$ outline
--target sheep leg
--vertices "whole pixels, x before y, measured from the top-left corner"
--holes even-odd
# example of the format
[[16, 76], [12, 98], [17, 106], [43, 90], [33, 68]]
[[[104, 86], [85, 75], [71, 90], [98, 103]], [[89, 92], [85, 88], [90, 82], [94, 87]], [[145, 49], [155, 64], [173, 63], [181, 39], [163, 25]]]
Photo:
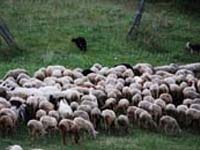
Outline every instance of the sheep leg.
[[66, 145], [66, 132], [65, 131], [61, 131], [63, 144]]
[[74, 134], [74, 141], [77, 145], [78, 144], [80, 137], [78, 132]]

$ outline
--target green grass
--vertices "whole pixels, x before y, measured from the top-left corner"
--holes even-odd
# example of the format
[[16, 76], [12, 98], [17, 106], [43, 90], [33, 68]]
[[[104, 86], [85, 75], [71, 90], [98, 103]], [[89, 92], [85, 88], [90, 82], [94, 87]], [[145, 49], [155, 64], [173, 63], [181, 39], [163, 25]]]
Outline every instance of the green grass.
[[17, 144], [21, 145], [25, 150], [28, 150], [32, 148], [42, 148], [45, 150], [74, 150], [80, 149], [83, 150], [120, 150], [161, 150], [159, 149], [166, 150], [200, 150], [199, 141], [200, 143], [200, 136], [184, 132], [179, 136], [176, 137], [163, 135], [159, 133], [155, 133], [142, 130], [138, 129], [132, 129], [130, 134], [121, 136], [117, 135], [109, 135], [104, 133], [100, 133], [95, 140], [94, 140], [89, 137], [82, 138], [80, 143], [77, 145], [72, 143], [71, 139], [67, 141], [67, 145], [62, 144], [60, 133], [52, 137], [48, 136], [32, 141], [28, 135], [27, 131], [23, 130], [25, 128], [20, 128], [17, 133], [11, 137], [8, 137], [1, 139], [0, 149], [3, 150], [10, 145]]
[[[135, 12], [135, 1], [127, 0], [38, 0], [1, 0], [0, 5], [0, 14], [6, 21], [17, 41], [19, 45], [24, 51], [19, 54], [15, 54], [11, 55], [2, 39], [1, 38], [0, 47], [1, 52], [0, 59], [0, 78], [10, 69], [17, 68], [24, 68], [32, 73], [41, 67], [60, 64], [70, 68], [81, 67], [86, 68], [97, 62], [109, 66], [123, 62], [134, 64], [141, 62], [146, 62], [155, 65], [160, 65], [172, 63], [190, 63], [200, 61], [200, 56], [196, 55], [192, 55], [184, 51], [185, 44], [188, 40], [196, 42], [200, 42], [200, 18], [195, 15], [189, 15], [181, 13], [170, 5], [157, 3], [147, 3], [140, 30], [140, 33], [137, 40], [133, 41], [127, 41], [126, 36]], [[96, 140], [85, 140], [78, 146], [70, 145], [66, 147], [62, 146], [60, 136], [50, 138], [46, 137], [43, 139], [31, 142], [26, 132], [21, 129], [18, 133], [9, 137], [0, 139], [0, 150], [3, 150], [6, 146], [14, 144], [20, 144], [26, 149], [33, 147], [40, 147], [47, 150], [60, 149], [102, 149], [115, 149], [154, 150], [158, 149], [171, 150], [196, 150], [200, 149], [200, 139], [199, 135], [184, 133], [179, 137], [170, 137], [159, 134], [138, 130], [134, 131], [133, 133], [123, 137], [100, 134]], [[88, 42], [88, 51], [82, 54], [71, 42], [71, 38], [77, 36], [85, 36]], [[9, 54], [5, 56], [4, 51]]]
[[[136, 41], [127, 41], [126, 36], [135, 12], [135, 3], [128, 0], [123, 1], [105, 0], [50, 0], [46, 1], [40, 0], [31, 0], [27, 1], [23, 0], [12, 0], [8, 1], [1, 1], [0, 8], [0, 13], [9, 26], [17, 41], [21, 48], [27, 51], [19, 55], [5, 58], [3, 51], [0, 60], [0, 76], [4, 75], [6, 71], [13, 68], [20, 67], [28, 69], [31, 73], [41, 67], [53, 64], [59, 64], [70, 68], [79, 67], [88, 67], [96, 62], [110, 66], [117, 63], [126, 62], [133, 64], [140, 62], [147, 62], [155, 65], [159, 65], [172, 63], [185, 63], [196, 62], [200, 60], [199, 56], [187, 54], [183, 49], [187, 40], [198, 42], [200, 39], [200, 18], [181, 13], [168, 5], [154, 4], [148, 3], [142, 19], [142, 24], [140, 30], [141, 33]], [[71, 42], [71, 38], [79, 35], [86, 37], [88, 44], [88, 52], [85, 54], [81, 53]], [[1, 50], [2, 52], [6, 46], [2, 41]]]

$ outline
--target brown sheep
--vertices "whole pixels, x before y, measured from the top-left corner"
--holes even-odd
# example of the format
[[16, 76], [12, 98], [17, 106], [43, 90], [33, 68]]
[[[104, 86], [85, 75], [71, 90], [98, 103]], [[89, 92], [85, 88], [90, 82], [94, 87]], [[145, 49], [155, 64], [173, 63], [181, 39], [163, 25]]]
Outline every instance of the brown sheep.
[[165, 93], [161, 94], [159, 98], [165, 101], [167, 105], [168, 104], [173, 102], [172, 96], [168, 93]]
[[103, 110], [101, 114], [104, 120], [105, 129], [109, 131], [110, 133], [111, 126], [115, 125], [114, 124], [115, 118], [116, 120], [116, 115], [114, 111], [109, 109], [104, 109], [106, 110]]
[[0, 117], [0, 130], [3, 136], [7, 135], [9, 132], [13, 132], [15, 127], [15, 125], [12, 118], [11, 117], [7, 115], [4, 115]]
[[137, 107], [135, 106], [129, 106], [127, 110], [127, 116], [130, 122], [133, 123], [135, 122], [135, 112], [137, 109]]
[[77, 124], [73, 121], [68, 119], [62, 119], [59, 124], [58, 126], [61, 132], [63, 143], [65, 146], [66, 144], [66, 136], [68, 133], [73, 135], [74, 139], [74, 142], [77, 143], [78, 143], [79, 139], [80, 139], [79, 134], [79, 128]]

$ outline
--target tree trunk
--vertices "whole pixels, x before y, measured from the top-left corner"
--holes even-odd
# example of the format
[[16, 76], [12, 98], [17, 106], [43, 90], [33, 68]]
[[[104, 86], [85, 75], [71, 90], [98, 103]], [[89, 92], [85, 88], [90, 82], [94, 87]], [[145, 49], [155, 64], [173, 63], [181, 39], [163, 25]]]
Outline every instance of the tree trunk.
[[10, 48], [17, 48], [17, 45], [13, 36], [9, 30], [7, 26], [2, 18], [0, 18], [0, 34], [3, 38]]
[[145, 0], [141, 0], [138, 6], [135, 17], [134, 18], [133, 24], [132, 24], [131, 28], [130, 28], [127, 36], [129, 37], [127, 38], [136, 39], [137, 37], [137, 36], [141, 20], [143, 11], [144, 11], [144, 8]]

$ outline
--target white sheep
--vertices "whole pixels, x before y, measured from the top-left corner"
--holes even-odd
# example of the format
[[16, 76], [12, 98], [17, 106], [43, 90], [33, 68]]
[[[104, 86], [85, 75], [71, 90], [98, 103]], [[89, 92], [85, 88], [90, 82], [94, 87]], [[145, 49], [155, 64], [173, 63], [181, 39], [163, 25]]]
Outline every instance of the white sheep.
[[66, 100], [64, 99], [62, 99], [59, 104], [58, 113], [59, 111], [60, 116], [62, 119], [67, 118], [71, 118], [73, 116], [73, 112], [70, 106]]
[[46, 135], [46, 133], [45, 129], [43, 125], [40, 121], [36, 120], [32, 119], [34, 120], [29, 120], [27, 124], [28, 130], [29, 128], [29, 134], [30, 134], [33, 141], [34, 138], [38, 138], [39, 136], [43, 136], [45, 133]]
[[54, 132], [58, 129], [57, 126], [58, 123], [56, 119], [53, 117], [46, 115], [47, 116], [43, 116], [40, 118], [40, 122], [43, 124], [45, 131], [50, 132]]
[[74, 111], [74, 112], [73, 116], [76, 117], [81, 117], [86, 120], [90, 121], [90, 117], [89, 117], [88, 113], [82, 110], [78, 110]]
[[159, 125], [160, 130], [164, 131], [165, 134], [174, 135], [180, 134], [181, 132], [180, 126], [179, 125], [177, 121], [172, 117], [166, 115], [164, 116], [163, 116], [160, 118]]
[[37, 111], [35, 116], [37, 120], [38, 118], [38, 120], [43, 116], [47, 115], [47, 112], [45, 110], [41, 109], [37, 110]]
[[9, 146], [5, 149], [8, 150], [23, 150], [23, 148], [19, 145], [12, 145], [10, 146]]

